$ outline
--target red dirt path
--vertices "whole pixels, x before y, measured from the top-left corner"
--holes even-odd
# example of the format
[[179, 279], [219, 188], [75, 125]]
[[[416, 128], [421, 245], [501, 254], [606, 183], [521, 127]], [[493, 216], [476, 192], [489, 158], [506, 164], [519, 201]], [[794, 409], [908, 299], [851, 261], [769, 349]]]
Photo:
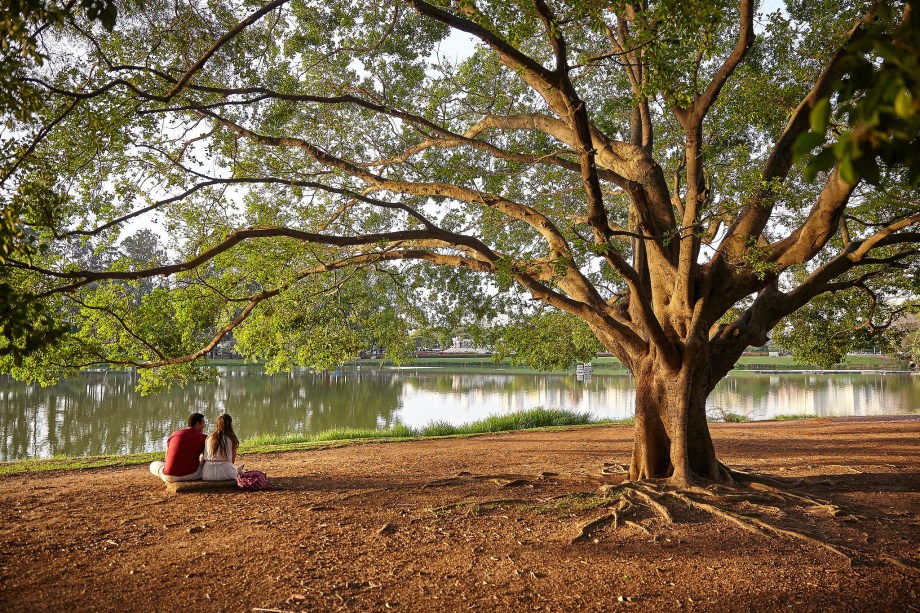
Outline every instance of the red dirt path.
[[[633, 429], [621, 426], [395, 443], [379, 443], [243, 458], [248, 467], [265, 470], [280, 490], [263, 492], [203, 492], [171, 494], [143, 466], [0, 477], [0, 610], [173, 610], [485, 610], [920, 611], [920, 418], [885, 418], [712, 425], [719, 457], [732, 467], [801, 481], [783, 487], [794, 493], [830, 502], [840, 508], [835, 517], [796, 499], [741, 501], [731, 509], [815, 539], [815, 543], [780, 535], [754, 535], [721, 518], [662, 496], [675, 521], [670, 524], [649, 507], [633, 506], [633, 513], [590, 532], [585, 540], [571, 542], [585, 524], [608, 513], [598, 488], [623, 481], [621, 476], [600, 476], [603, 464], [628, 462]], [[819, 545], [830, 544], [850, 559]]]

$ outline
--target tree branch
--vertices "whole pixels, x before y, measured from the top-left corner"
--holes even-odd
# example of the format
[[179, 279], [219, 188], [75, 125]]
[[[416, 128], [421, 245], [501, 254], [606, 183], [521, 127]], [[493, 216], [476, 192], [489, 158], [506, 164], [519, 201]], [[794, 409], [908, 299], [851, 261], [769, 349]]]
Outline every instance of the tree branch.
[[692, 122], [697, 123], [701, 122], [717, 98], [722, 88], [737, 67], [741, 62], [755, 41], [754, 20], [754, 0], [741, 0], [739, 8], [740, 18], [737, 42], [733, 50], [716, 73], [703, 93], [697, 97], [692, 110]]

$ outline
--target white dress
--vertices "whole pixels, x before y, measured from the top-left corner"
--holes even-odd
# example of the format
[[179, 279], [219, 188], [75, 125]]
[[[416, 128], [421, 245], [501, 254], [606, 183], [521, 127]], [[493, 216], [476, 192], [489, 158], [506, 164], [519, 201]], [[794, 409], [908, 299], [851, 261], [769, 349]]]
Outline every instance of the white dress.
[[237, 476], [237, 467], [231, 462], [233, 442], [224, 435], [224, 451], [218, 455], [212, 455], [211, 450], [211, 445], [214, 439], [210, 435], [205, 443], [204, 457], [205, 461], [202, 473], [202, 479], [206, 481], [236, 480]]

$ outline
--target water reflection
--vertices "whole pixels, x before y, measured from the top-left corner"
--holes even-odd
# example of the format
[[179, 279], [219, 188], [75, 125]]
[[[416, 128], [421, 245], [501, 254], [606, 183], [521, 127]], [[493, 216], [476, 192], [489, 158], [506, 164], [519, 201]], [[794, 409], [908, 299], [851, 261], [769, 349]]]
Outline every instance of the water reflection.
[[[191, 411], [203, 412], [211, 424], [223, 410], [231, 413], [242, 436], [291, 432], [313, 433], [336, 427], [384, 427], [399, 423], [415, 427], [437, 420], [458, 423], [541, 406], [589, 412], [596, 417], [618, 419], [632, 415], [636, 391], [629, 375], [597, 375], [579, 382], [574, 375], [538, 375], [507, 372], [470, 373], [417, 369], [347, 369], [335, 374], [313, 375], [303, 372], [268, 377], [255, 367], [223, 368], [220, 383], [194, 385], [166, 394], [144, 398], [132, 390], [136, 380], [128, 373], [89, 373], [48, 388], [18, 384], [7, 377], [0, 378], [0, 460], [59, 455], [87, 455], [162, 450], [165, 438]], [[908, 375], [852, 374], [760, 374], [735, 371], [717, 386], [708, 403], [711, 410], [747, 415], [750, 419], [766, 419], [781, 414], [807, 414], [823, 416], [874, 415], [920, 412], [920, 377]]]
[[4, 377], [0, 382], [0, 460], [59, 455], [88, 455], [163, 450], [165, 437], [176, 428], [183, 426], [188, 413], [202, 412], [212, 425], [223, 410], [233, 415], [238, 431], [243, 437], [265, 433], [316, 432], [345, 425], [367, 428], [394, 425], [403, 382], [396, 373], [381, 371], [313, 375], [302, 373], [269, 377], [252, 368], [234, 368], [225, 370], [219, 383], [193, 385], [161, 395], [144, 397], [133, 391], [136, 380], [128, 373], [86, 373], [79, 378], [64, 380], [52, 387], [26, 386]]
[[720, 383], [709, 398], [708, 405], [713, 409], [745, 415], [754, 420], [766, 419], [785, 414], [803, 414], [821, 416], [862, 416], [913, 413], [920, 412], [920, 377], [903, 374], [763, 374], [734, 371]]

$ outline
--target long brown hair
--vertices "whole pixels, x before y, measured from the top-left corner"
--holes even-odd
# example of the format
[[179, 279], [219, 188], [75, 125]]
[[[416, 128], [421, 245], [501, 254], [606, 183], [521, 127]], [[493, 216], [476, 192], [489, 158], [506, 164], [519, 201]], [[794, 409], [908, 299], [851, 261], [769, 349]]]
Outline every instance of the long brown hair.
[[223, 414], [217, 419], [215, 431], [209, 435], [210, 440], [209, 443], [212, 456], [217, 456], [230, 457], [225, 448], [225, 436], [229, 439], [236, 445], [238, 445], [238, 439], [234, 432], [232, 425], [232, 417], [228, 414]]

